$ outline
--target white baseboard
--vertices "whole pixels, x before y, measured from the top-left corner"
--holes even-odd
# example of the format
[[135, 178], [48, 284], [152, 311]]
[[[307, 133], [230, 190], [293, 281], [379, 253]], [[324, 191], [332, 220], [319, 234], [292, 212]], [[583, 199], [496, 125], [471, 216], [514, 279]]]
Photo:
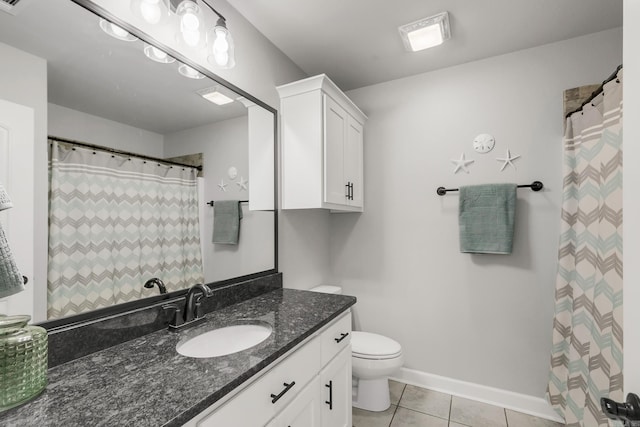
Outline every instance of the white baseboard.
[[396, 375], [389, 378], [400, 382], [481, 402], [497, 406], [538, 417], [563, 423], [564, 421], [553, 409], [549, 403], [543, 398], [526, 395], [509, 391], [432, 374], [403, 367]]

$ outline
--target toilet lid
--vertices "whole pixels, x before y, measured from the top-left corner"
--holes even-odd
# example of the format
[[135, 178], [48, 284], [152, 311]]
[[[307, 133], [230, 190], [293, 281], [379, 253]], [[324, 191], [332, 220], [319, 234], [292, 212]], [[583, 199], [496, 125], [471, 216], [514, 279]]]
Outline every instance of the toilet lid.
[[380, 335], [372, 333], [356, 331], [353, 331], [351, 341], [353, 356], [368, 359], [386, 359], [398, 357], [402, 351], [401, 345], [393, 339]]

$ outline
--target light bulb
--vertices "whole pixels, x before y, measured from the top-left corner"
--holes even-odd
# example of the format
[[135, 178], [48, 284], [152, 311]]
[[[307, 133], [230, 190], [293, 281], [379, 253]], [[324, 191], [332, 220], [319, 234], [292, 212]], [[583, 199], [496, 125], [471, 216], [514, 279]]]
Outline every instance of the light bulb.
[[213, 54], [216, 64], [223, 67], [227, 65], [229, 61], [229, 54], [226, 52], [214, 52], [214, 54]]
[[181, 17], [181, 31], [183, 39], [186, 44], [191, 47], [195, 47], [199, 44], [200, 40], [200, 31], [199, 33], [200, 21], [198, 16], [190, 11], [188, 11]]
[[215, 27], [207, 32], [207, 37], [210, 44], [210, 53], [207, 60], [212, 64], [221, 68], [228, 69], [235, 67], [234, 50], [234, 45], [232, 36], [228, 29], [227, 30], [225, 19], [219, 18]]
[[214, 52], [227, 52], [229, 49], [229, 44], [227, 38], [227, 31], [218, 27], [215, 31], [216, 36], [213, 47]]
[[143, 19], [147, 22], [151, 24], [155, 24], [159, 23], [162, 17], [162, 11], [160, 5], [160, 0], [142, 0], [140, 7], [140, 12]]
[[181, 23], [183, 30], [185, 30], [194, 31], [198, 29], [200, 23], [198, 18], [194, 13], [188, 12], [182, 17]]
[[201, 23], [202, 17], [200, 8], [193, 0], [183, 0], [177, 7], [176, 13], [179, 17], [180, 27], [180, 32], [179, 36], [188, 47], [194, 48], [199, 46], [203, 37], [200, 33]]

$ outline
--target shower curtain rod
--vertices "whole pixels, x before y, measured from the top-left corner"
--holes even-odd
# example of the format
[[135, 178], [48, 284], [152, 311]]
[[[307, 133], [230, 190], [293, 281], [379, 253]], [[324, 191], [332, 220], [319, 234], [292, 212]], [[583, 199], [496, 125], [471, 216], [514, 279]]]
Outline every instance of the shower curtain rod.
[[608, 78], [604, 80], [600, 86], [582, 103], [580, 107], [568, 113], [565, 117], [566, 118], [570, 117], [573, 114], [582, 110], [583, 107], [588, 104], [597, 96], [603, 91], [604, 85], [616, 78], [618, 73], [623, 67], [622, 63], [616, 69]]
[[195, 166], [172, 161], [164, 159], [139, 154], [110, 148], [69, 139], [52, 136], [48, 136], [48, 139], [92, 149], [125, 156], [135, 157], [156, 162], [190, 168], [194, 168], [200, 171], [202, 170], [202, 166]]

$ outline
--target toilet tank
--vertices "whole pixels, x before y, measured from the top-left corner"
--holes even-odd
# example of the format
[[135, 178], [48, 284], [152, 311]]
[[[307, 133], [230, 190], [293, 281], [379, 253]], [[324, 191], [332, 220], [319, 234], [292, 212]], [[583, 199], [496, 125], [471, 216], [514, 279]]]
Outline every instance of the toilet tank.
[[340, 286], [328, 285], [319, 285], [308, 290], [315, 292], [325, 293], [332, 294], [342, 294], [342, 289]]

